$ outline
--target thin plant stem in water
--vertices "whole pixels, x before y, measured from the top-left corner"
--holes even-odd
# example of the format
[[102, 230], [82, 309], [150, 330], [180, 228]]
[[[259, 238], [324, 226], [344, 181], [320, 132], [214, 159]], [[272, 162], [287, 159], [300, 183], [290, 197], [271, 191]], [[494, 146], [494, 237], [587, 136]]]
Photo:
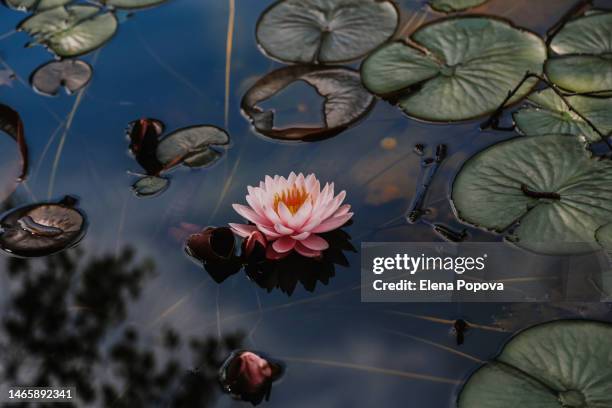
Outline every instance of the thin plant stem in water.
[[387, 332], [393, 334], [426, 344], [448, 352], [468, 359], [475, 362], [480, 363], [484, 363], [484, 361], [467, 353], [462, 352], [455, 349], [451, 347], [416, 336], [401, 332], [392, 330], [384, 330]]
[[231, 76], [231, 66], [232, 56], [233, 40], [235, 20], [235, 0], [229, 0], [229, 11], [227, 31], [226, 48], [225, 75], [225, 90], [224, 113], [224, 119], [225, 127], [228, 128], [229, 124], [229, 111]]
[[343, 368], [379, 374], [394, 376], [403, 378], [456, 385], [463, 384], [460, 380], [446, 378], [438, 376], [428, 375], [411, 372], [365, 365], [328, 360], [305, 358], [282, 356], [284, 357], [278, 357], [283, 361], [288, 362], [310, 364], [332, 367]]
[[[455, 321], [447, 319], [440, 318], [433, 316], [422, 315], [414, 314], [406, 312], [402, 312], [390, 310], [386, 310], [385, 313], [408, 317], [447, 325], [454, 325]], [[508, 333], [508, 331], [502, 328], [494, 326], [483, 325], [470, 322], [467, 322], [469, 328], [474, 328], [489, 331], [503, 333]]]

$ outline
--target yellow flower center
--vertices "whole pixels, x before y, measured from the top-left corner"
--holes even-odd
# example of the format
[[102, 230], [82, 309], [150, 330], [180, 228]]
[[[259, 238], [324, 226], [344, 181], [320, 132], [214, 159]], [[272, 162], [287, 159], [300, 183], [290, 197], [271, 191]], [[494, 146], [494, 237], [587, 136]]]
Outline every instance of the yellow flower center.
[[285, 190], [281, 193], [275, 194], [274, 199], [274, 208], [277, 213], [278, 211], [278, 207], [281, 202], [284, 203], [292, 214], [295, 214], [305, 202], [309, 199], [309, 195], [304, 188], [299, 188], [295, 185], [290, 188]]

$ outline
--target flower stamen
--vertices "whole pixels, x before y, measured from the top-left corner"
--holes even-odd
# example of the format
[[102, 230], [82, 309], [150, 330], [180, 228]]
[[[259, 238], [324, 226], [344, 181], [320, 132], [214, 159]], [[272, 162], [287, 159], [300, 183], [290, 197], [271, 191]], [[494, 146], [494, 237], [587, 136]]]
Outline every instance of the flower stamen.
[[295, 214], [301, 207], [310, 197], [309, 193], [303, 187], [299, 188], [294, 184], [292, 187], [274, 195], [274, 210], [278, 213], [278, 207], [281, 202], [284, 203], [292, 214]]

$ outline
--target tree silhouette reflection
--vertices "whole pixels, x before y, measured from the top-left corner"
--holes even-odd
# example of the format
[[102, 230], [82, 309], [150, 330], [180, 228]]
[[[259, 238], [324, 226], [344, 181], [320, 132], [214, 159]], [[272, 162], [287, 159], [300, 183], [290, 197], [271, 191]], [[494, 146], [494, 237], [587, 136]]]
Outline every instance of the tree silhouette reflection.
[[[155, 266], [152, 260], [138, 260], [131, 248], [125, 248], [118, 254], [88, 257], [82, 249], [75, 248], [43, 259], [7, 258], [7, 273], [9, 277], [10, 297], [6, 300], [0, 333], [1, 365], [0, 377], [3, 389], [13, 386], [35, 386], [76, 387], [77, 399], [67, 406], [138, 407], [204, 407], [213, 405], [221, 390], [217, 380], [219, 368], [229, 353], [241, 347], [242, 334], [237, 333], [221, 337], [191, 337], [185, 340], [173, 329], [165, 328], [154, 334], [156, 341], [152, 342], [135, 328], [125, 325], [130, 303], [138, 299], [147, 282], [155, 273]], [[14, 406], [31, 406], [25, 403]]]

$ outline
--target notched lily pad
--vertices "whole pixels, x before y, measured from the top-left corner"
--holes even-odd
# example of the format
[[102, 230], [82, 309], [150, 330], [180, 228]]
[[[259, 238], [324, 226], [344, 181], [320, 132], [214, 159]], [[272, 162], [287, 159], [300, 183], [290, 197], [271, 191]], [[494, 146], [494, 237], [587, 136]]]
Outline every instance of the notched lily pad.
[[612, 350], [609, 346], [609, 340], [612, 335], [612, 324], [582, 320], [565, 320], [539, 325], [518, 334], [507, 344], [496, 360], [488, 363], [475, 372], [463, 387], [458, 400], [458, 408], [502, 408], [511, 407], [534, 408], [570, 408], [605, 407], [612, 406], [612, 392], [610, 394]]
[[0, 222], [2, 229], [0, 236], [0, 248], [11, 254], [22, 257], [36, 257], [49, 255], [58, 252], [75, 245], [83, 238], [86, 230], [86, 223], [84, 215], [79, 209], [75, 208], [76, 201], [72, 197], [67, 197], [59, 203], [39, 203], [12, 210], [3, 216]]
[[598, 248], [594, 233], [602, 226], [612, 222], [612, 190], [606, 187], [612, 177], [612, 161], [595, 159], [579, 139], [571, 135], [547, 135], [539, 136], [521, 137], [499, 143], [477, 154], [466, 162], [453, 183], [452, 199], [458, 218], [467, 223], [493, 231], [506, 234], [508, 240], [523, 248], [544, 254], [572, 254], [589, 252]]
[[[464, 16], [434, 21], [418, 29], [409, 40], [393, 42], [383, 46], [369, 56], [362, 65], [361, 70], [364, 85], [371, 91], [396, 104], [408, 115], [415, 118], [435, 122], [447, 122], [467, 120], [489, 114], [497, 109], [507, 96], [521, 81], [527, 72], [541, 74], [546, 56], [546, 47], [541, 38], [530, 32], [515, 27], [505, 20], [476, 16]], [[528, 94], [538, 80], [530, 77], [508, 102], [510, 104], [518, 101]]]
[[18, 29], [25, 31], [33, 37], [34, 41], [47, 47], [59, 57], [73, 57], [85, 54], [94, 50], [101, 46], [111, 38], [116, 31], [118, 23], [114, 14], [95, 6], [85, 5], [71, 5], [63, 7], [58, 7], [37, 13], [20, 23]]
[[343, 62], [360, 58], [364, 56], [391, 37], [398, 26], [399, 14], [393, 2], [386, 0], [282, 0], [275, 3], [263, 13], [257, 24], [257, 41], [268, 55], [283, 62], [306, 63], [320, 63], [325, 64]]
[[162, 177], [150, 176], [146, 176], [139, 179], [132, 185], [132, 189], [137, 196], [142, 197], [149, 197], [154, 196], [160, 194], [168, 188], [170, 181], [166, 178]]
[[5, 4], [11, 8], [16, 9], [22, 11], [35, 12], [39, 12], [43, 11], [68, 4], [71, 0], [4, 0]]
[[[374, 105], [375, 101], [372, 95], [361, 85], [360, 76], [356, 71], [350, 69], [337, 67], [295, 66], [278, 69], [270, 73], [256, 82], [243, 98], [241, 105], [243, 111], [250, 119], [256, 131], [271, 138], [282, 140], [307, 141], [313, 141], [332, 137], [342, 132], [364, 117]], [[323, 108], [324, 126], [318, 127], [299, 126], [283, 128], [275, 128], [274, 123], [274, 110], [263, 110], [258, 104], [271, 98], [296, 81], [303, 81], [314, 88], [324, 99]]]
[[431, 0], [429, 3], [432, 8], [437, 11], [448, 13], [466, 10], [472, 8], [479, 6], [487, 2], [489, 0]]
[[129, 10], [146, 8], [153, 7], [162, 4], [168, 0], [103, 0], [103, 2], [106, 6], [119, 9], [127, 9]]
[[36, 91], [46, 95], [52, 96], [57, 94], [62, 86], [70, 94], [79, 90], [89, 83], [93, 73], [92, 67], [85, 61], [68, 59], [67, 60], [53, 61], [47, 63], [39, 67], [31, 76], [30, 81], [33, 87]]
[[612, 12], [595, 12], [568, 22], [550, 41], [551, 58], [546, 62], [545, 71], [549, 79], [560, 87], [569, 91], [581, 93], [607, 93], [612, 94]]
[[22, 163], [19, 181], [25, 180], [28, 169], [28, 148], [26, 143], [23, 123], [19, 114], [7, 105], [0, 104], [0, 130], [12, 137], [18, 145], [20, 152]]
[[514, 114], [514, 120], [519, 131], [524, 134], [531, 136], [549, 134], [571, 134], [582, 137], [591, 142], [599, 141], [601, 137], [580, 115], [587, 118], [602, 134], [606, 135], [612, 132], [612, 99], [581, 96], [571, 96], [565, 97], [568, 102], [579, 115], [572, 111], [558, 94], [549, 88], [530, 95], [528, 99], [531, 105], [521, 109]]
[[224, 146], [229, 144], [229, 135], [222, 129], [208, 125], [203, 125], [184, 128], [180, 129], [165, 136], [160, 142], [156, 151], [157, 158], [163, 165], [165, 169], [171, 168], [181, 163], [189, 167], [203, 167], [211, 165], [220, 158], [222, 154], [218, 151], [214, 150], [213, 146]]

